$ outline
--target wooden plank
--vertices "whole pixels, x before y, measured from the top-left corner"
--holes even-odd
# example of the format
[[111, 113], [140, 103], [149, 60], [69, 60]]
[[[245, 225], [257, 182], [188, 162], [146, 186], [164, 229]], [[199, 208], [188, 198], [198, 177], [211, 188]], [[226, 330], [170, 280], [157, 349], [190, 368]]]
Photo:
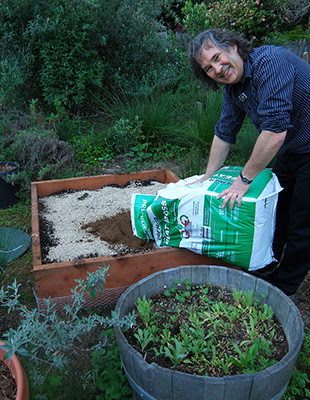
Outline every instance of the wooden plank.
[[35, 185], [37, 188], [37, 197], [45, 197], [64, 190], [95, 190], [107, 185], [116, 184], [121, 186], [131, 181], [138, 180], [147, 180], [151, 179], [163, 183], [176, 182], [180, 179], [176, 175], [171, 172], [168, 174], [166, 170], [152, 170], [128, 174], [112, 175], [102, 175], [86, 177], [62, 179], [60, 180], [43, 181], [33, 182], [31, 186]]
[[33, 260], [33, 264], [34, 266], [43, 264], [42, 263], [41, 252], [40, 239], [39, 218], [38, 195], [37, 187], [34, 183], [31, 186], [31, 196], [32, 218], [32, 244]]
[[97, 259], [89, 259], [79, 260], [68, 263], [62, 263], [51, 265], [45, 265], [46, 268], [36, 269], [35, 272], [37, 297], [41, 298], [56, 297], [63, 297], [71, 294], [71, 289], [76, 285], [75, 280], [80, 278], [85, 279], [88, 272], [93, 272], [97, 270], [99, 266], [109, 266], [109, 271], [106, 280], [105, 288], [116, 288], [124, 286], [129, 286], [143, 278], [153, 273], [158, 271], [183, 265], [220, 265], [227, 266], [229, 265], [221, 260], [211, 258], [204, 255], [197, 254], [185, 249], [175, 248], [165, 248], [146, 253], [129, 254], [125, 256], [113, 257], [101, 257]]

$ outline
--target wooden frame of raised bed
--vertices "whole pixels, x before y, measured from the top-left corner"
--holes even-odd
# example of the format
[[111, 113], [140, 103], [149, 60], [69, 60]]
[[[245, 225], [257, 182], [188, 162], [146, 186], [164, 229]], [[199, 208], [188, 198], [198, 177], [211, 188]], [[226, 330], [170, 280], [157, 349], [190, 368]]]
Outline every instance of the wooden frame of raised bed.
[[93, 272], [100, 266], [110, 266], [103, 296], [98, 296], [97, 304], [116, 302], [121, 293], [128, 287], [146, 276], [158, 271], [183, 265], [227, 265], [225, 262], [192, 252], [186, 249], [174, 248], [163, 248], [143, 253], [139, 253], [116, 256], [97, 257], [64, 262], [42, 264], [39, 216], [39, 199], [64, 190], [95, 190], [107, 185], [115, 184], [122, 186], [133, 180], [153, 180], [163, 183], [177, 182], [179, 178], [169, 170], [152, 170], [134, 173], [117, 175], [105, 175], [57, 180], [34, 182], [31, 185], [32, 213], [32, 227], [33, 241], [32, 245], [33, 257], [33, 270], [36, 282], [36, 293], [39, 307], [43, 308], [45, 304], [43, 300], [50, 297], [52, 302], [57, 304], [69, 302], [71, 297], [71, 290], [76, 284], [75, 280], [80, 278], [85, 279], [88, 272]]

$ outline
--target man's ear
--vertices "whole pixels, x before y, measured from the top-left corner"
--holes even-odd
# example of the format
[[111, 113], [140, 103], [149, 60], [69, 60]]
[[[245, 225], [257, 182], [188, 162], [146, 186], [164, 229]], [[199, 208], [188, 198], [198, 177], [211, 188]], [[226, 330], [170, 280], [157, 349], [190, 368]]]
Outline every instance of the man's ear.
[[235, 43], [231, 43], [230, 46], [231, 50], [236, 51], [234, 52], [238, 52], [238, 47]]

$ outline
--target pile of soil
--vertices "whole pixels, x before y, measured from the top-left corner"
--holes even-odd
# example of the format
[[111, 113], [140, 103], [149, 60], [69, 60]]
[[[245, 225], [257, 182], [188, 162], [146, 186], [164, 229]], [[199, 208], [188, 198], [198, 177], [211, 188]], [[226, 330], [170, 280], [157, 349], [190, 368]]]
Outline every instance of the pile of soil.
[[131, 252], [139, 252], [147, 250], [152, 250], [154, 247], [154, 241], [148, 241], [140, 239], [133, 235], [131, 224], [131, 216], [129, 211], [118, 214], [112, 217], [108, 217], [83, 225], [82, 228], [102, 240], [108, 242], [112, 246], [118, 249], [122, 247], [120, 251], [122, 255]]

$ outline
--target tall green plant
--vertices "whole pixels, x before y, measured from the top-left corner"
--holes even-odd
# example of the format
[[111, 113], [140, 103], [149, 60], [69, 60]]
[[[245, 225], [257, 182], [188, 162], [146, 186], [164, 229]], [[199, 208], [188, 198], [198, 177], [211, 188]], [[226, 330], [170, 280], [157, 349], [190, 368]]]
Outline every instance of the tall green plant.
[[223, 92], [205, 92], [201, 90], [192, 97], [192, 105], [190, 119], [188, 122], [188, 130], [195, 140], [200, 150], [204, 152], [209, 149], [213, 139], [215, 127], [217, 122], [220, 117], [222, 108], [223, 98]]
[[127, 96], [124, 92], [113, 96], [110, 102], [104, 102], [98, 105], [104, 117], [115, 121], [121, 118], [129, 121], [133, 121], [137, 118], [142, 121], [141, 130], [145, 142], [157, 144], [160, 142], [176, 143], [186, 141], [186, 133], [184, 130], [184, 125], [181, 120], [181, 116], [184, 114], [183, 109], [182, 98], [169, 93], [164, 94], [158, 93], [148, 96]]

